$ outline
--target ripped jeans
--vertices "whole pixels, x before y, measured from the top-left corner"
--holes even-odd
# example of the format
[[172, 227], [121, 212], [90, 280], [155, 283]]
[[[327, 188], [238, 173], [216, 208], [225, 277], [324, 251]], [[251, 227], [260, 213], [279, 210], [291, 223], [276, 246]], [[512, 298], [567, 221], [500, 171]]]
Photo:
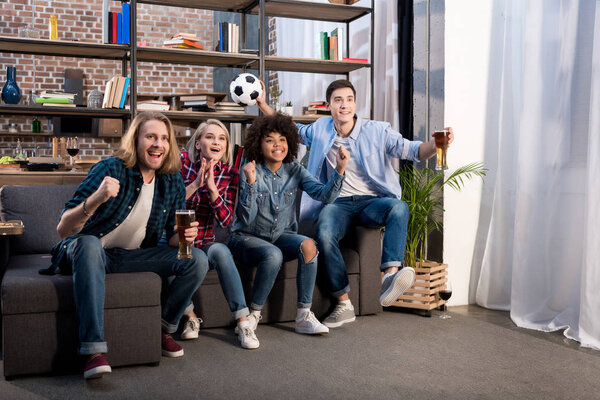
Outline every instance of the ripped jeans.
[[310, 308], [317, 274], [317, 255], [306, 263], [301, 248], [302, 242], [310, 238], [297, 234], [282, 234], [276, 241], [272, 243], [254, 236], [238, 232], [231, 235], [228, 245], [234, 257], [239, 260], [245, 265], [257, 267], [253, 288], [251, 309], [262, 310], [267, 297], [273, 286], [278, 273], [284, 261], [288, 261], [298, 258], [298, 268], [296, 281], [298, 298], [297, 303], [297, 308]]

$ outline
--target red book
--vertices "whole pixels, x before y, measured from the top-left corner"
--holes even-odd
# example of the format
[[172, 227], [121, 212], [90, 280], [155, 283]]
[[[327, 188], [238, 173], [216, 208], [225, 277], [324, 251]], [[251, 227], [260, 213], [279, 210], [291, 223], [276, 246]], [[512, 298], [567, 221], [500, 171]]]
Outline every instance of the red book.
[[361, 58], [342, 58], [343, 61], [352, 62], [356, 62], [367, 63], [368, 61], [367, 59]]
[[117, 14], [116, 12], [112, 12], [112, 19], [111, 17], [112, 23], [112, 30], [111, 43], [116, 44], [117, 42], [117, 30], [118, 26], [117, 19]]

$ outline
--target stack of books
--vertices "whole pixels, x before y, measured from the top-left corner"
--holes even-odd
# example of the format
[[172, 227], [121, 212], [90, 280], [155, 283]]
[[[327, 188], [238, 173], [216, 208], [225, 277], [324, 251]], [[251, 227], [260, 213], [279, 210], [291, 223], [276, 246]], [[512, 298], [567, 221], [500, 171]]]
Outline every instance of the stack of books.
[[167, 101], [157, 100], [143, 100], [136, 103], [137, 110], [144, 111], [169, 111], [170, 107]]
[[215, 104], [215, 109], [217, 112], [230, 113], [245, 113], [245, 107], [243, 107], [233, 102], [221, 101], [216, 103]]
[[239, 52], [239, 26], [235, 24], [227, 22], [224, 22], [215, 24], [214, 37], [214, 50], [220, 52]]
[[130, 79], [129, 77], [115, 76], [106, 83], [106, 86], [102, 106], [104, 108], [124, 108], [128, 90]]
[[179, 48], [190, 49], [204, 49], [203, 45], [199, 42], [199, 38], [195, 34], [180, 32], [170, 38], [171, 39], [163, 41], [163, 47]]
[[303, 115], [312, 115], [316, 114], [325, 115], [330, 115], [331, 113], [327, 108], [327, 103], [324, 101], [311, 101], [307, 107], [303, 107]]
[[181, 95], [179, 99], [182, 109], [186, 111], [197, 111], [210, 112], [215, 111], [215, 96], [207, 94], [199, 94], [195, 95]]
[[45, 106], [71, 107], [76, 107], [76, 104], [74, 104], [74, 100], [76, 95], [75, 93], [69, 93], [61, 91], [42, 91], [39, 97], [36, 98], [36, 103]]

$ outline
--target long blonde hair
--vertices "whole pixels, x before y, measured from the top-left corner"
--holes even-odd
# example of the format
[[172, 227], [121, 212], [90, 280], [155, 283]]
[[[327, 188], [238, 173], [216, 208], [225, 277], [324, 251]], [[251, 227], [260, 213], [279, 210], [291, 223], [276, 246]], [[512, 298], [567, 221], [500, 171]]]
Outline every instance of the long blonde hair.
[[138, 114], [134, 119], [121, 140], [119, 148], [114, 155], [123, 160], [126, 168], [131, 168], [138, 164], [137, 144], [140, 130], [144, 123], [154, 120], [163, 122], [167, 127], [169, 139], [169, 150], [161, 167], [157, 172], [163, 174], [171, 174], [180, 170], [181, 166], [179, 148], [174, 133], [173, 127], [169, 119], [161, 113], [144, 111]]
[[210, 125], [215, 125], [221, 128], [225, 132], [226, 140], [226, 149], [220, 161], [229, 164], [231, 159], [231, 154], [230, 135], [228, 130], [224, 124], [220, 121], [216, 119], [208, 119], [208, 120], [200, 124], [186, 145], [186, 149], [192, 162], [196, 162], [198, 157], [199, 157], [200, 153], [196, 148], [196, 142], [201, 139], [202, 136]]

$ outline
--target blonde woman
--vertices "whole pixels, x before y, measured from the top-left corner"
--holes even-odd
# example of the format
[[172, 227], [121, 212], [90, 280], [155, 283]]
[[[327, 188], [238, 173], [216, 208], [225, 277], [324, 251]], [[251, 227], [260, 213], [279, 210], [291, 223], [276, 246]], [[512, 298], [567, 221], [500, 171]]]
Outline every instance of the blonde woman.
[[[181, 156], [181, 172], [186, 188], [186, 208], [195, 210], [196, 219], [199, 224], [194, 246], [205, 252], [208, 257], [210, 269], [216, 269], [222, 289], [237, 325], [235, 331], [243, 348], [252, 349], [259, 347], [259, 343], [248, 321], [249, 310], [246, 304], [240, 277], [228, 247], [224, 244], [215, 242], [213, 230], [213, 221], [217, 221], [221, 227], [227, 227], [232, 220], [239, 175], [237, 170], [229, 164], [230, 158], [230, 135], [224, 124], [215, 119], [209, 119], [198, 127]], [[183, 339], [197, 339], [200, 325], [200, 320], [193, 311], [194, 306], [190, 305], [182, 334]]]

